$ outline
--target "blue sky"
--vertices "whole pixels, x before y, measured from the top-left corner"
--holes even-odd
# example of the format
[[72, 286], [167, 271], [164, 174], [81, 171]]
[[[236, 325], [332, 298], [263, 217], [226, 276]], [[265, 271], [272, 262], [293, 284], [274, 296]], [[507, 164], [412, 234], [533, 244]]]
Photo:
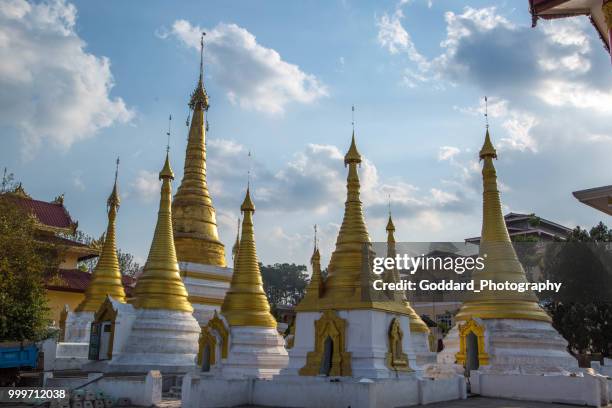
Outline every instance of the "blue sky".
[[505, 211], [530, 212], [571, 227], [592, 225], [607, 216], [575, 201], [570, 192], [610, 183], [612, 146], [612, 69], [599, 37], [586, 18], [540, 23], [532, 30], [527, 0], [510, 2], [420, 0], [375, 2], [360, 1], [296, 2], [109, 1], [105, 2], [0, 0], [0, 165], [8, 167], [34, 198], [49, 200], [65, 192], [65, 204], [84, 232], [98, 237], [106, 226], [105, 201], [112, 185], [115, 156], [121, 156], [120, 187], [123, 201], [118, 220], [118, 244], [144, 262], [154, 227], [159, 193], [156, 175], [162, 165], [168, 114], [172, 114], [171, 160], [176, 174], [175, 190], [181, 178], [187, 132], [187, 102], [198, 78], [198, 32], [206, 29], [205, 82], [212, 103], [209, 111], [208, 174], [222, 240], [231, 249], [249, 166], [253, 174], [256, 236], [260, 258], [264, 263], [285, 262], [307, 263], [312, 249], [312, 224], [320, 224], [322, 256], [328, 260], [342, 215], [346, 172], [341, 161], [351, 135], [351, 104], [355, 104], [357, 144], [365, 160], [361, 170], [366, 217], [373, 240], [382, 240], [389, 194], [400, 240], [459, 240], [479, 234], [481, 214], [480, 175], [477, 156], [484, 134], [482, 97], [489, 95], [491, 134], [500, 154], [497, 165]]

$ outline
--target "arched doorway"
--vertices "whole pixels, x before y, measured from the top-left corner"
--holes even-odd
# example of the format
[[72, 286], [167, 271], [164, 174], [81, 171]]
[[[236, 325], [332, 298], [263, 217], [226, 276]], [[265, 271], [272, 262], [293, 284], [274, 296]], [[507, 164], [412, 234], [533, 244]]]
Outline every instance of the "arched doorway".
[[325, 340], [324, 345], [323, 357], [321, 363], [320, 374], [324, 375], [329, 376], [331, 371], [333, 358], [333, 348], [334, 346], [332, 338], [328, 336]]
[[469, 376], [470, 371], [478, 369], [480, 365], [479, 362], [479, 357], [478, 338], [474, 332], [470, 332], [466, 337], [466, 361], [465, 365], [466, 371], [466, 375]]
[[486, 351], [485, 336], [485, 328], [484, 323], [479, 319], [471, 318], [464, 323], [458, 326], [460, 344], [459, 351], [456, 355], [457, 364], [462, 364], [466, 370], [466, 375], [469, 375], [469, 371], [476, 370], [481, 366], [489, 364], [489, 357]]
[[205, 372], [209, 372], [211, 367], [211, 348], [210, 343], [209, 343], [204, 346], [204, 348], [202, 352], [202, 371]]

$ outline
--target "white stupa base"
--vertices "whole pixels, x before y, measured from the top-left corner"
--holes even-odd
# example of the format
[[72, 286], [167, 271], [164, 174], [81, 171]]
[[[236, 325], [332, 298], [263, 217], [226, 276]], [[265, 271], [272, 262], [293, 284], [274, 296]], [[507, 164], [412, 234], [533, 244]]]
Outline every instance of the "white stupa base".
[[560, 374], [554, 375], [530, 374], [519, 373], [515, 374], [495, 373], [488, 371], [475, 370], [470, 373], [471, 392], [480, 395], [490, 397], [579, 405], [585, 405], [597, 407], [606, 407], [612, 400], [612, 394], [609, 390], [612, 386], [612, 381], [608, 380], [604, 376], [581, 373], [574, 376]]
[[249, 405], [306, 408], [330, 408], [334, 407], [373, 408], [401, 407], [466, 398], [465, 379], [457, 374], [451, 378], [435, 380], [419, 378], [415, 376], [399, 379], [358, 379], [350, 377], [313, 377], [277, 376], [273, 380], [251, 379], [222, 379], [211, 374], [189, 373], [183, 377], [182, 394], [182, 408], [227, 407]]
[[73, 370], [80, 369], [84, 364], [88, 363], [88, 355], [91, 325], [94, 319], [94, 312], [73, 312], [69, 311], [67, 314], [64, 329], [64, 337], [63, 341], [57, 343], [53, 342], [48, 342], [44, 345], [45, 357], [45, 370]]
[[[410, 376], [422, 369], [417, 362], [417, 356], [421, 353], [430, 353], [419, 342], [413, 346], [413, 338], [409, 328], [409, 317], [404, 315], [395, 315], [386, 312], [374, 310], [340, 310], [337, 315], [347, 321], [346, 346], [346, 352], [351, 352], [351, 367], [352, 377], [376, 379], [395, 378]], [[288, 350], [290, 358], [288, 367], [281, 371], [280, 375], [299, 376], [299, 370], [306, 365], [307, 353], [315, 350], [315, 323], [321, 316], [321, 312], [298, 312], [296, 318], [296, 331], [293, 349]], [[410, 367], [413, 371], [406, 372], [394, 370], [387, 366], [386, 358], [389, 351], [388, 340], [388, 332], [392, 319], [397, 317], [400, 321], [400, 326], [404, 334], [402, 344], [403, 350], [407, 355]]]
[[416, 365], [415, 367], [420, 370], [426, 365], [436, 363], [437, 359], [437, 353], [431, 351], [429, 344], [429, 334], [421, 332], [411, 332], [410, 346], [408, 351], [409, 359], [415, 361]]
[[231, 268], [188, 262], [179, 262], [179, 266], [184, 283], [189, 295], [192, 300], [191, 302], [194, 309], [194, 316], [201, 326], [205, 326], [214, 315], [214, 312], [220, 310], [220, 306], [230, 285], [233, 269]]
[[135, 316], [128, 336], [123, 346], [119, 352], [114, 352], [111, 360], [100, 361], [88, 364], [86, 367], [89, 371], [114, 372], [146, 373], [151, 370], [158, 370], [164, 373], [184, 373], [195, 369], [198, 349], [198, 341], [201, 330], [198, 323], [191, 313], [159, 309], [136, 309]]
[[275, 328], [239, 326], [230, 328], [230, 346], [227, 358], [211, 371], [216, 372], [222, 377], [228, 379], [251, 378], [270, 379], [288, 365], [288, 355], [284, 345], [284, 339], [280, 336]]
[[[485, 351], [488, 355], [489, 364], [480, 366], [477, 370], [470, 370], [470, 392], [490, 397], [596, 406], [605, 406], [610, 399], [609, 382], [603, 376], [588, 374], [578, 367], [577, 360], [566, 351], [567, 343], [559, 333], [547, 322], [513, 319], [478, 319], [478, 323], [485, 326]], [[460, 342], [457, 324], [444, 339], [445, 348], [438, 356], [439, 365], [454, 365]]]
[[[485, 351], [489, 357], [489, 364], [478, 369], [483, 372], [514, 374], [520, 373], [529, 374], [567, 374], [578, 371], [578, 361], [567, 352], [567, 341], [554, 329], [550, 323], [540, 321], [512, 319], [484, 319], [478, 321], [485, 325]], [[455, 362], [455, 357], [459, 350], [459, 338], [458, 325], [454, 326], [444, 339], [444, 350], [438, 354], [438, 362], [451, 364]]]

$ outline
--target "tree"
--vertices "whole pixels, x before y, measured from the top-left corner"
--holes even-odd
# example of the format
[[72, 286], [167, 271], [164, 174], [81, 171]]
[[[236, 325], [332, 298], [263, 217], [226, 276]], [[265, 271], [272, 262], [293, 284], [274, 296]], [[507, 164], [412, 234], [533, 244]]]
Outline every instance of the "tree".
[[37, 231], [35, 227], [33, 218], [19, 208], [6, 196], [0, 196], [0, 341], [37, 341], [49, 337], [51, 333], [48, 328], [51, 322], [49, 318], [46, 293], [44, 284], [45, 280], [45, 274], [57, 269], [58, 263], [57, 253], [52, 246], [36, 239]]
[[303, 298], [308, 281], [307, 269], [305, 265], [300, 265], [284, 263], [283, 264], [275, 263], [277, 264], [264, 266], [260, 263], [260, 268], [265, 291], [271, 306], [274, 311], [278, 305], [296, 305]]
[[612, 240], [612, 231], [601, 222], [588, 231], [579, 227], [572, 230], [565, 243], [556, 243], [547, 247], [544, 259], [544, 278], [564, 284], [558, 293], [547, 294], [543, 300], [553, 320], [553, 325], [568, 341], [570, 351], [577, 354], [592, 353], [600, 353], [604, 356], [610, 356], [612, 349], [612, 253], [607, 247]]
[[[135, 261], [134, 255], [124, 252], [120, 249], [117, 249], [117, 255], [121, 274], [126, 276], [135, 277], [141, 269], [141, 265]], [[89, 245], [101, 247], [104, 241], [104, 234], [97, 240], [82, 231], [77, 231], [73, 238], [75, 241]], [[98, 257], [97, 257], [79, 262], [79, 269], [82, 270], [91, 272], [96, 266], [98, 261]]]
[[12, 192], [13, 191], [18, 187], [19, 183], [15, 181], [15, 178], [13, 173], [9, 173], [7, 167], [5, 167], [3, 171], [3, 174], [2, 179], [0, 183], [0, 193]]

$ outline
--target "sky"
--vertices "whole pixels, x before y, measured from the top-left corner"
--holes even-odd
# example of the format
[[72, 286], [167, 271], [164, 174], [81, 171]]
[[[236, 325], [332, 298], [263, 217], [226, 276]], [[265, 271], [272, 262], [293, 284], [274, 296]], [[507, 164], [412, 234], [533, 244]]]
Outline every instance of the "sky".
[[484, 95], [488, 96], [489, 129], [498, 153], [497, 167], [504, 212], [527, 212], [567, 226], [589, 227], [602, 220], [610, 225], [610, 217], [578, 202], [571, 192], [609, 184], [612, 167], [612, 68], [598, 36], [586, 17], [531, 24], [527, 1], [398, 0], [373, 2], [352, 0], [295, 2], [277, 1], [46, 1], [0, 0], [0, 167], [6, 167], [35, 199], [50, 200], [64, 192], [66, 207], [84, 232], [98, 238], [106, 227], [105, 204], [113, 183], [116, 156], [120, 156], [119, 185], [122, 201], [117, 222], [118, 246], [144, 264], [155, 225], [159, 196], [158, 174], [164, 160], [168, 115], [172, 114], [170, 149], [176, 189], [181, 178], [186, 144], [189, 96], [197, 82], [199, 63], [199, 33], [206, 30], [205, 85], [210, 98], [208, 142], [208, 180], [217, 214], [219, 232], [229, 257], [250, 168], [258, 255], [262, 263], [288, 262], [307, 264], [312, 253], [313, 225], [318, 224], [321, 255], [325, 265], [333, 249], [344, 207], [346, 175], [343, 160], [352, 133], [352, 104], [357, 145], [364, 159], [360, 171], [366, 221], [373, 241], [384, 241], [386, 219], [390, 202], [399, 241], [459, 241], [479, 234], [481, 223], [481, 174], [477, 155], [485, 136]]

